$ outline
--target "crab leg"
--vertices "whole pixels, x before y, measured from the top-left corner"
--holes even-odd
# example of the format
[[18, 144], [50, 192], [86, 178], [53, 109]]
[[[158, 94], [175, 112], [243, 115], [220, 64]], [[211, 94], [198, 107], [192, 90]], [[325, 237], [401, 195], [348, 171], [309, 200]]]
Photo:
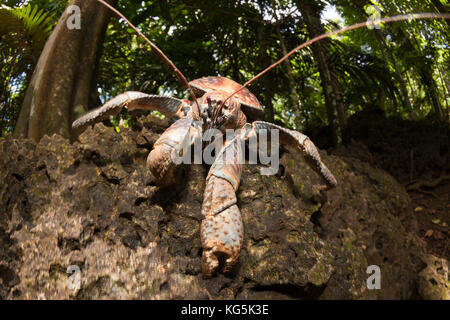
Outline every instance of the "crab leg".
[[183, 101], [175, 98], [155, 95], [151, 95], [135, 91], [130, 91], [121, 94], [113, 98], [100, 107], [87, 113], [72, 123], [72, 131], [75, 137], [82, 133], [89, 126], [102, 121], [109, 119], [109, 117], [117, 115], [124, 106], [129, 110], [137, 109], [148, 110], [156, 110], [167, 116], [174, 116], [181, 118], [185, 116], [190, 106]]
[[219, 266], [219, 257], [225, 257], [223, 271], [225, 273], [231, 271], [238, 260], [243, 241], [243, 225], [241, 215], [237, 205], [236, 192], [239, 186], [242, 168], [241, 160], [242, 155], [239, 143], [239, 138], [235, 138], [230, 141], [226, 142], [224, 146], [211, 167], [207, 178], [202, 209], [202, 214], [204, 218], [201, 225], [201, 238], [203, 250], [202, 263], [202, 272], [207, 277], [211, 277]]
[[179, 157], [183, 157], [183, 152], [193, 144], [196, 139], [201, 139], [201, 130], [200, 125], [194, 121], [191, 114], [176, 121], [167, 129], [164, 132], [155, 143], [152, 150], [148, 156], [147, 161], [147, 167], [153, 174], [156, 180], [156, 184], [160, 186], [165, 186], [174, 182], [173, 175], [173, 170], [175, 166], [175, 160]]
[[311, 140], [305, 135], [297, 131], [287, 129], [271, 123], [260, 121], [256, 121], [251, 124], [252, 128], [247, 135], [247, 137], [253, 134], [258, 134], [263, 130], [279, 130], [280, 143], [300, 151], [303, 153], [306, 161], [309, 165], [326, 183], [329, 188], [335, 187], [337, 183], [336, 179], [330, 171], [322, 161], [318, 150]]

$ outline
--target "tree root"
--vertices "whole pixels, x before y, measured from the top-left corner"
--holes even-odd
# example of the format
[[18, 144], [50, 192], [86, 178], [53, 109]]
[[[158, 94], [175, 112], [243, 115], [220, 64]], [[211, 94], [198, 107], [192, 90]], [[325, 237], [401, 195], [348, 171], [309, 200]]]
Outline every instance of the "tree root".
[[437, 186], [446, 180], [450, 180], [450, 175], [446, 174], [445, 175], [445, 170], [439, 177], [433, 180], [429, 181], [423, 180], [419, 180], [406, 184], [405, 187], [407, 192], [415, 191], [426, 194], [431, 195], [438, 199], [440, 198], [432, 191], [423, 190], [423, 188], [432, 189], [436, 188]]

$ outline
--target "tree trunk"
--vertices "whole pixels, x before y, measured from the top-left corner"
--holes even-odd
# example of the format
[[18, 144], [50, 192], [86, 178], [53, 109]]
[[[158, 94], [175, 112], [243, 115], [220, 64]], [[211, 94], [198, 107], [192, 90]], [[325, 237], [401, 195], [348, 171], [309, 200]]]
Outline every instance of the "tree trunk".
[[57, 133], [69, 139], [71, 132], [71, 126], [73, 110], [77, 108], [89, 109], [90, 94], [97, 75], [95, 71], [99, 56], [99, 51], [110, 15], [109, 10], [96, 1], [74, 0], [69, 4], [79, 6], [81, 21], [80, 28], [68, 29], [68, 20], [73, 21], [73, 12], [66, 9], [60, 18], [54, 30], [50, 36], [40, 56], [31, 81], [26, 93], [14, 134], [16, 137], [20, 135], [39, 141], [42, 136]]
[[431, 65], [427, 60], [427, 59], [420, 49], [420, 45], [415, 37], [410, 38], [406, 37], [406, 38], [411, 49], [415, 54], [423, 59], [423, 63], [419, 63], [414, 66], [423, 83], [425, 87], [426, 93], [427, 98], [428, 98], [433, 109], [434, 115], [441, 123], [445, 118], [444, 114], [439, 97], [438, 87], [434, 79], [433, 75], [433, 71]]
[[[399, 70], [397, 61], [395, 57], [389, 49], [387, 44], [381, 31], [374, 28], [374, 32], [381, 49], [383, 58], [389, 66], [389, 62], [391, 63], [394, 70], [394, 75], [399, 85], [400, 90], [401, 94], [401, 98], [400, 99], [404, 108], [410, 113], [412, 112], [412, 107], [411, 102], [405, 82], [403, 78], [400, 70]], [[387, 56], [389, 59], [388, 61]]]
[[[334, 62], [332, 61], [330, 51], [330, 44], [328, 39], [312, 44], [312, 49], [314, 57], [317, 62], [322, 84], [323, 91], [327, 111], [327, 115], [331, 131], [332, 131], [332, 140], [335, 145], [338, 143], [338, 137], [342, 137], [342, 132], [346, 125], [346, 115], [345, 108], [342, 97], [342, 91], [336, 74]], [[304, 19], [311, 39], [312, 38], [325, 32], [320, 20], [320, 10], [314, 7], [315, 6], [308, 1], [301, 0], [303, 1], [296, 1], [297, 6], [301, 13]], [[335, 111], [337, 115], [339, 126], [336, 125], [335, 120]]]
[[[297, 128], [298, 132], [302, 130], [301, 104], [299, 100], [295, 84], [295, 80], [294, 76], [289, 59], [287, 59], [284, 63], [288, 79], [290, 94], [291, 101], [296, 119]], [[274, 0], [271, 0], [271, 3], [274, 17], [276, 21], [275, 29], [276, 31], [277, 37], [280, 42], [281, 47], [283, 56], [287, 55], [288, 51], [286, 47], [285, 42], [280, 30], [280, 26], [277, 13], [276, 12], [276, 5]]]
[[[408, 110], [408, 113], [411, 114], [413, 110], [412, 109], [411, 99], [410, 99], [407, 88], [406, 83], [398, 66], [397, 60], [391, 51], [386, 41], [384, 32], [378, 29], [374, 28], [373, 31], [379, 45], [382, 56], [385, 63], [389, 70], [390, 64], [394, 70], [394, 76], [399, 86], [400, 91], [401, 95], [400, 100], [402, 104], [404, 109]], [[355, 6], [357, 6], [358, 10], [362, 17], [368, 17], [364, 8], [365, 5], [374, 5], [373, 1], [364, 1], [362, 2], [355, 2]], [[395, 103], [395, 107], [397, 107], [397, 101], [392, 101]]]
[[[289, 86], [290, 90], [290, 96], [296, 118], [297, 130], [301, 131], [302, 129], [301, 102], [300, 102], [295, 85], [295, 80], [293, 72], [290, 63], [289, 59], [284, 62], [284, 63], [288, 79]], [[285, 43], [280, 31], [279, 24], [276, 27], [277, 36], [280, 42], [283, 56], [287, 55], [288, 53]]]
[[[271, 78], [266, 76], [267, 77], [262, 77], [263, 86], [264, 92], [263, 92], [265, 116], [265, 120], [274, 123], [274, 110], [272, 101], [273, 93], [273, 83]], [[271, 64], [271, 60], [266, 51], [267, 49], [267, 39], [264, 35], [264, 25], [261, 25], [258, 29], [258, 36], [260, 45], [259, 64], [265, 67]]]
[[446, 113], [445, 111], [446, 120], [448, 121], [450, 120], [449, 116], [450, 114], [450, 110], [448, 101], [450, 96], [450, 92], [449, 85], [448, 81], [446, 81], [446, 77], [444, 77], [442, 70], [439, 70], [439, 72], [441, 83], [443, 90], [444, 99], [446, 107]]
[[433, 108], [434, 113], [436, 117], [439, 121], [443, 122], [445, 118], [443, 109], [440, 102], [438, 88], [431, 71], [428, 69], [424, 69], [420, 71], [420, 75], [425, 86], [426, 86], [426, 90], [427, 96]]

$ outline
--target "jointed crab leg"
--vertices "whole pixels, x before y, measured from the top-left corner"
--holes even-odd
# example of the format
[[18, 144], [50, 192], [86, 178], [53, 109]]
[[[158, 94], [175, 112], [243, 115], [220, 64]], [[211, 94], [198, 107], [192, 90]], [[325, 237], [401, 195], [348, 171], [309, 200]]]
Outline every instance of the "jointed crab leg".
[[192, 114], [188, 114], [187, 116], [178, 120], [167, 129], [165, 131], [154, 144], [153, 149], [148, 156], [147, 161], [147, 167], [153, 174], [158, 185], [163, 186], [175, 182], [172, 175], [176, 157], [182, 157], [185, 149], [193, 144], [196, 139], [201, 139], [201, 128], [193, 120]]
[[296, 149], [302, 151], [306, 161], [314, 171], [318, 173], [325, 181], [329, 188], [335, 187], [337, 183], [336, 179], [330, 171], [322, 161], [319, 153], [316, 147], [310, 139], [305, 135], [297, 131], [287, 129], [271, 123], [260, 121], [256, 121], [251, 124], [253, 130], [248, 134], [257, 134], [263, 130], [279, 129], [280, 143]]
[[236, 192], [239, 186], [242, 168], [242, 162], [240, 158], [242, 156], [238, 138], [235, 138], [230, 141], [226, 142], [220, 153], [211, 167], [207, 179], [202, 210], [204, 218], [201, 225], [201, 238], [203, 250], [202, 263], [202, 272], [207, 277], [211, 277], [219, 265], [219, 257], [225, 257], [225, 261], [223, 272], [229, 272], [237, 262], [243, 241], [243, 225], [241, 215], [237, 205]]
[[201, 236], [203, 249], [202, 266], [202, 273], [210, 278], [219, 266], [219, 257], [226, 257], [223, 272], [229, 272], [237, 262], [243, 242], [243, 224], [236, 198], [236, 192], [239, 186], [242, 168], [243, 158], [241, 143], [252, 135], [258, 135], [263, 130], [278, 129], [281, 143], [302, 151], [308, 164], [322, 177], [330, 188], [336, 186], [337, 182], [333, 175], [321, 160], [318, 150], [308, 137], [297, 131], [286, 129], [271, 123], [258, 121], [246, 125], [241, 133], [225, 143], [225, 146], [217, 157], [208, 174], [202, 209], [203, 219], [201, 227]]
[[101, 121], [109, 119], [109, 117], [117, 115], [124, 106], [129, 110], [137, 109], [150, 110], [156, 110], [167, 116], [176, 116], [180, 118], [185, 116], [186, 112], [183, 110], [183, 106], [188, 107], [188, 105], [181, 100], [175, 98], [155, 95], [151, 95], [135, 91], [129, 91], [119, 95], [108, 101], [102, 106], [89, 112], [73, 122], [72, 129], [74, 136], [78, 136], [82, 132], [89, 126]]

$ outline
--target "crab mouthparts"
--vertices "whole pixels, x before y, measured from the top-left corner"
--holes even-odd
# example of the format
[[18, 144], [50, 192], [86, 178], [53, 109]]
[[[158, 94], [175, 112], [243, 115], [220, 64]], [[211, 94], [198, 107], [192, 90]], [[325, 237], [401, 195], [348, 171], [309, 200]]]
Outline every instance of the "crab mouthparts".
[[204, 118], [204, 127], [206, 130], [211, 129], [219, 129], [225, 124], [229, 117], [225, 115], [221, 115], [215, 119], [211, 119], [210, 117]]

